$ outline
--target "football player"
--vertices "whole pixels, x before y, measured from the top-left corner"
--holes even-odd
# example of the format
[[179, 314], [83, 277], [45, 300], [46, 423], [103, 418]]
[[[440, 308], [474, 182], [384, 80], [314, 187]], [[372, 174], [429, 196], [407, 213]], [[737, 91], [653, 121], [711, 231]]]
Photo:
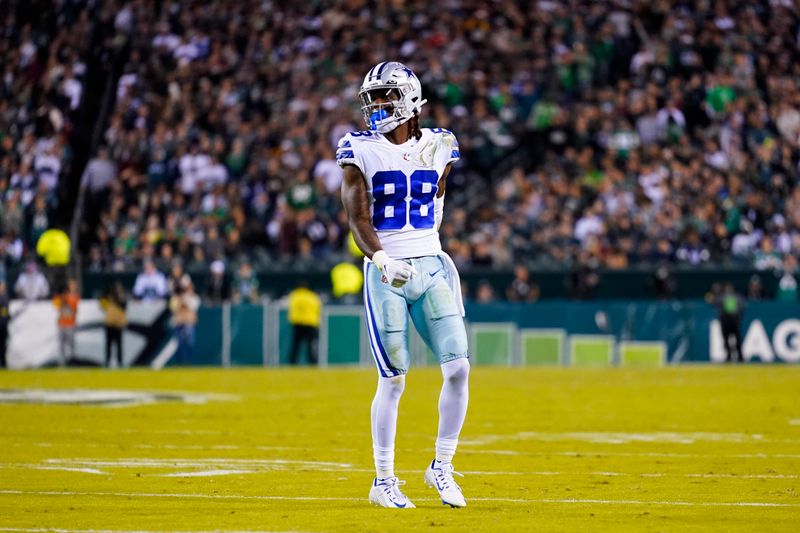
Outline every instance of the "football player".
[[455, 507], [467, 506], [460, 487], [454, 480], [453, 459], [467, 410], [469, 363], [458, 272], [449, 256], [442, 251], [438, 231], [442, 220], [446, 180], [452, 164], [460, 158], [456, 137], [449, 130], [420, 128], [419, 117], [424, 103], [420, 81], [410, 69], [398, 62], [388, 61], [374, 66], [365, 77], [358, 96], [368, 130], [346, 134], [339, 143], [336, 158], [344, 173], [342, 199], [356, 243], [365, 255], [364, 274], [364, 299], [369, 340], [379, 374], [377, 390], [371, 408], [373, 450], [376, 472], [369, 496], [371, 503], [384, 507], [409, 508], [415, 507], [399, 488], [403, 483], [394, 474], [394, 448], [399, 401], [404, 389], [409, 360], [406, 334], [409, 315], [420, 335], [439, 360], [444, 380], [438, 404], [439, 421], [434, 458], [425, 471], [424, 482], [437, 490], [443, 503]]

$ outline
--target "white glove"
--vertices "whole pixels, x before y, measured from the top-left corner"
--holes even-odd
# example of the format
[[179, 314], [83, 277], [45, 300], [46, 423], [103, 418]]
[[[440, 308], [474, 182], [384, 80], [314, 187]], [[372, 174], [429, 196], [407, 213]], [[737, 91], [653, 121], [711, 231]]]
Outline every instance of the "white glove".
[[384, 275], [388, 283], [397, 288], [401, 287], [414, 276], [418, 274], [415, 268], [410, 264], [404, 261], [391, 259], [385, 251], [379, 250], [373, 254], [372, 261]]

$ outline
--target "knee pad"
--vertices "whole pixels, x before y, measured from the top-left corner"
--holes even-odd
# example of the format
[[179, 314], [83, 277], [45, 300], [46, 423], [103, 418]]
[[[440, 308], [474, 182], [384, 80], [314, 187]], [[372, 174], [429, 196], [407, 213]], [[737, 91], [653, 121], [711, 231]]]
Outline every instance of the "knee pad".
[[436, 322], [432, 328], [432, 348], [442, 364], [461, 358], [465, 358], [468, 352], [468, 341], [463, 319], [459, 316], [455, 315], [442, 318]]
[[397, 376], [386, 378], [380, 377], [378, 385], [379, 391], [386, 396], [394, 400], [399, 400], [404, 390], [405, 382], [405, 375], [402, 374]]
[[441, 365], [444, 380], [454, 385], [459, 385], [467, 382], [470, 370], [469, 360], [466, 358], [459, 358], [445, 363]]

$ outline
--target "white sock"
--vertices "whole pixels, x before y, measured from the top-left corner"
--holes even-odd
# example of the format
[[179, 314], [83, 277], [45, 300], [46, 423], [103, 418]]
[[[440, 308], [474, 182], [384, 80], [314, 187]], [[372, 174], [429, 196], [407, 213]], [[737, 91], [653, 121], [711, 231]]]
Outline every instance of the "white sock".
[[404, 374], [390, 378], [379, 377], [378, 385], [371, 409], [371, 419], [373, 446], [373, 453], [376, 470], [376, 474], [379, 479], [394, 477], [394, 448], [399, 401], [404, 389], [405, 381]]
[[465, 419], [468, 403], [468, 379], [470, 367], [468, 358], [460, 358], [444, 363], [441, 367], [444, 380], [439, 401], [439, 419], [438, 434], [436, 442], [436, 461], [451, 463], [456, 451], [459, 435]]

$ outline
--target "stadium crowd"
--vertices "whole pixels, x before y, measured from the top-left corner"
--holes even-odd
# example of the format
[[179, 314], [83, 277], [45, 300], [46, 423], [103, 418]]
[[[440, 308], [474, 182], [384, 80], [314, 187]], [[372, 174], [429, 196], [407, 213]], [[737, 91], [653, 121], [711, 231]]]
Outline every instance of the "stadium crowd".
[[167, 273], [178, 258], [187, 270], [245, 271], [277, 264], [298, 267], [335, 263], [347, 257], [347, 226], [338, 194], [342, 175], [333, 158], [337, 140], [347, 131], [363, 129], [355, 98], [365, 71], [390, 57], [408, 64], [420, 76], [428, 103], [421, 125], [450, 128], [458, 135], [462, 158], [451, 175], [442, 241], [459, 267], [482, 266], [509, 267], [517, 263], [558, 268], [575, 264], [612, 269], [670, 261], [690, 265], [733, 263], [767, 269], [797, 268], [794, 258], [800, 251], [800, 46], [799, 17], [793, 1], [541, 0], [537, 2], [448, 0], [442, 2], [341, 0], [329, 2], [238, 1], [61, 1], [53, 14], [20, 25], [16, 9], [0, 13], [0, 225], [0, 251], [5, 263], [23, 263], [50, 222], [58, 184], [71, 160], [67, 142], [71, 113], [80, 105], [85, 67], [80, 58], [94, 9], [133, 44], [100, 149], [84, 173], [87, 199], [80, 241], [87, 271], [141, 271], [145, 263]]

